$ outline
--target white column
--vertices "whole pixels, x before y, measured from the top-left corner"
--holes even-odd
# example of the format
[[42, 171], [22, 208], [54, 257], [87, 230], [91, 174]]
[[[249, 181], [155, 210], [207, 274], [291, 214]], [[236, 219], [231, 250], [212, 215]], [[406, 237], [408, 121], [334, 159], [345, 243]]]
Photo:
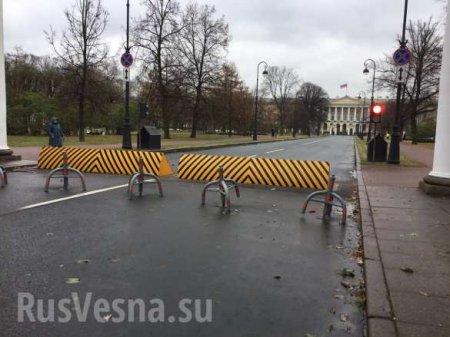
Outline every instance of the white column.
[[437, 118], [436, 133], [433, 167], [429, 175], [434, 177], [450, 179], [450, 126], [450, 43], [450, 6], [447, 6], [447, 21], [445, 31], [443, 56], [440, 77], [440, 82]]
[[11, 152], [7, 144], [7, 129], [6, 125], [7, 121], [6, 110], [6, 96], [5, 73], [5, 61], [4, 54], [3, 31], [3, 0], [0, 0], [0, 154], [3, 153], [10, 154]]

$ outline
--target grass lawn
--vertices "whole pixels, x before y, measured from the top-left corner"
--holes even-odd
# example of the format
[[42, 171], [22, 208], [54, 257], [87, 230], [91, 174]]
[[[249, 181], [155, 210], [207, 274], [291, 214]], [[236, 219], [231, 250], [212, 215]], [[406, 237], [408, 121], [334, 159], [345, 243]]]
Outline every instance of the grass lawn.
[[[431, 149], [433, 149], [434, 151], [435, 143], [418, 143], [417, 146], [423, 147]], [[412, 145], [412, 141], [404, 141], [405, 144]]]
[[[361, 162], [361, 165], [391, 165], [386, 162], [368, 162], [367, 159], [367, 145], [366, 140], [362, 140], [358, 137], [354, 137], [355, 141], [357, 147]], [[403, 155], [400, 155], [400, 166], [411, 167], [421, 167], [425, 166], [423, 164], [408, 157]]]
[[[217, 145], [232, 144], [251, 143], [253, 141], [251, 136], [234, 136], [230, 137], [226, 135], [208, 134], [198, 133], [197, 138], [190, 138], [190, 132], [178, 132], [172, 131], [170, 140], [162, 139], [162, 149], [168, 149], [190, 147], [200, 147], [208, 145]], [[68, 136], [64, 138], [64, 146], [84, 146], [103, 145], [106, 147], [120, 147], [122, 143], [122, 136], [118, 135], [86, 135], [84, 143], [79, 142], [77, 136]], [[11, 147], [31, 147], [48, 145], [48, 136], [8, 136], [8, 145]], [[258, 141], [267, 141], [272, 140], [271, 135], [258, 135]], [[285, 135], [283, 136], [278, 136], [274, 139], [293, 139], [291, 135]], [[133, 145], [135, 148], [137, 140], [136, 133], [132, 134]], [[296, 139], [304, 138], [307, 136], [300, 136]]]

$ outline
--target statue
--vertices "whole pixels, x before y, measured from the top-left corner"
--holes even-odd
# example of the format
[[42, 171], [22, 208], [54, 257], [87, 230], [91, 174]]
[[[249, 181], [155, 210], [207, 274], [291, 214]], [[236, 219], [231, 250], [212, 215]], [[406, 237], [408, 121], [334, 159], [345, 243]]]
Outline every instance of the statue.
[[49, 136], [49, 145], [52, 146], [56, 147], [60, 147], [63, 145], [63, 141], [64, 135], [58, 119], [57, 117], [52, 117], [48, 130]]

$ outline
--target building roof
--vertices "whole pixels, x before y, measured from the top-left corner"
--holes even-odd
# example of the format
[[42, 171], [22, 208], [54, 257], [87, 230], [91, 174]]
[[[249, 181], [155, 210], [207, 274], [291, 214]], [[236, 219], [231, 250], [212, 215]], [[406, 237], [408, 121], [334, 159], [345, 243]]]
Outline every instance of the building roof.
[[[361, 106], [365, 100], [361, 99], [355, 98], [349, 96], [345, 96], [343, 97], [339, 97], [334, 99], [330, 99], [330, 106]], [[366, 99], [366, 105], [370, 104], [370, 99]]]

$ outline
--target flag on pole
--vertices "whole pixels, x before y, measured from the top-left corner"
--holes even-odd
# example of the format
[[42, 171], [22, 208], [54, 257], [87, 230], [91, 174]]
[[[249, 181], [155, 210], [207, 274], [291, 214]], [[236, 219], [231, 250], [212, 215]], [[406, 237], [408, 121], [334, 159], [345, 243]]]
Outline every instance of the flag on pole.
[[346, 82], [345, 84], [341, 84], [340, 87], [340, 89], [345, 89], [343, 88], [347, 89], [347, 85], [348, 86]]

